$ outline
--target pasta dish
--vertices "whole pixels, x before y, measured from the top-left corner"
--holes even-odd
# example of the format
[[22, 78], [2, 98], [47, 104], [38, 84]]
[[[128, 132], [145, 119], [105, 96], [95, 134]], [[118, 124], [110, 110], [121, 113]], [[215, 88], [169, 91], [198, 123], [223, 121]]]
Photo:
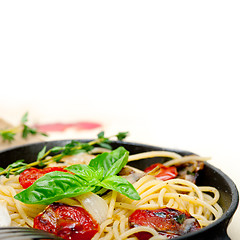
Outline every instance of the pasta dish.
[[[131, 155], [123, 146], [113, 150], [97, 146], [87, 151], [80, 151], [75, 154], [66, 154], [56, 161], [46, 161], [52, 157], [46, 153], [46, 149], [37, 156], [46, 165], [29, 167], [17, 174], [0, 175], [0, 214], [2, 218], [0, 226], [14, 226], [39, 228], [57, 235], [65, 239], [118, 239], [144, 240], [149, 239], [171, 239], [197, 230], [207, 226], [221, 217], [224, 212], [218, 203], [219, 193], [216, 188], [209, 186], [196, 186], [196, 180], [199, 172], [204, 166], [204, 161], [209, 159], [195, 155], [183, 156], [173, 152], [161, 151], [152, 151]], [[157, 157], [167, 159], [167, 161], [153, 164], [142, 170], [137, 169], [128, 165], [131, 161], [146, 160]]]

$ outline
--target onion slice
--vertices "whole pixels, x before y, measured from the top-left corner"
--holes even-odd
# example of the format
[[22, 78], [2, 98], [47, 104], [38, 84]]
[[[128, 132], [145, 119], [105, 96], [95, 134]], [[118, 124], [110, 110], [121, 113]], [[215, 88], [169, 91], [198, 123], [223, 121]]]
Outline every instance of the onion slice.
[[100, 224], [107, 219], [108, 205], [105, 200], [96, 194], [95, 194], [91, 192], [89, 193], [83, 194], [77, 197], [77, 199], [82, 205], [90, 214], [96, 221]]
[[143, 171], [133, 167], [126, 165], [126, 167], [125, 165], [121, 171], [120, 171], [119, 175], [124, 178], [132, 184], [136, 182], [141, 178], [147, 174]]

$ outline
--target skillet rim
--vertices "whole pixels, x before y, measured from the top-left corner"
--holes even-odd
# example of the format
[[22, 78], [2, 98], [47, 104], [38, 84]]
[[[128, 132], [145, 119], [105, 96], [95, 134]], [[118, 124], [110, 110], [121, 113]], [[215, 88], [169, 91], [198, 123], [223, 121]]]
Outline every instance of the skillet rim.
[[[217, 220], [213, 223], [201, 229], [196, 232], [189, 233], [183, 236], [174, 239], [182, 240], [185, 239], [203, 239], [201, 238], [195, 238], [206, 232], [211, 232], [214, 228], [216, 231], [218, 227], [224, 227], [221, 231], [221, 236], [225, 236], [219, 239], [228, 239], [226, 231], [231, 219], [236, 211], [239, 203], [239, 193], [236, 185], [231, 178], [218, 168], [206, 162], [205, 165], [212, 170], [222, 177], [229, 187], [231, 191], [232, 199], [230, 205], [223, 214], [222, 217]], [[0, 155], [4, 153], [7, 154], [8, 152], [20, 150], [24, 148], [34, 147], [39, 146], [45, 146], [49, 147], [49, 145], [53, 144], [58, 147], [61, 142], [61, 146], [63, 146], [72, 141], [72, 140], [82, 142], [88, 142], [94, 139], [58, 139], [54, 140], [44, 141], [24, 144], [7, 148], [7, 149], [0, 150]], [[125, 141], [111, 140], [109, 144], [116, 145], [126, 145], [130, 147], [149, 148], [153, 150], [159, 150], [175, 152], [181, 155], [193, 155], [191, 154], [198, 155], [189, 151], [173, 148], [163, 147], [142, 143], [129, 141]], [[40, 148], [39, 152], [42, 149]]]

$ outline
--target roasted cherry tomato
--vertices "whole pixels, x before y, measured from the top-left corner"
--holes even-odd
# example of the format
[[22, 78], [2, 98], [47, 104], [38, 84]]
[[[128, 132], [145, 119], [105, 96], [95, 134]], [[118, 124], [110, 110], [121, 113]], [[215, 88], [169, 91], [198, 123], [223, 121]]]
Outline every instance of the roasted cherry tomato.
[[55, 171], [68, 172], [67, 170], [62, 167], [48, 167], [43, 169], [42, 169], [44, 174]]
[[25, 189], [32, 185], [37, 179], [41, 177], [47, 173], [55, 171], [69, 172], [68, 171], [61, 167], [49, 167], [44, 169], [30, 168], [25, 170], [21, 173], [19, 177], [19, 181], [23, 188], [25, 188]]
[[31, 169], [27, 169], [22, 172], [19, 177], [19, 181], [23, 188], [27, 188], [33, 184], [37, 179], [44, 175], [43, 171], [41, 169], [33, 168], [29, 168]]
[[[129, 221], [130, 227], [147, 226], [155, 229], [159, 234], [164, 236], [170, 239], [176, 237], [183, 235], [187, 233], [195, 231], [201, 228], [197, 220], [191, 216], [188, 212], [174, 209], [170, 208], [161, 208], [163, 209], [151, 210], [137, 210], [129, 216]], [[140, 240], [148, 240], [153, 235], [147, 232], [139, 232], [134, 235]]]
[[156, 178], [164, 181], [175, 178], [178, 174], [176, 167], [172, 166], [171, 167], [167, 167], [162, 164], [158, 163], [156, 163], [146, 168], [144, 171], [145, 172], [155, 176]]
[[70, 206], [65, 204], [59, 203], [54, 203], [50, 205], [41, 213], [34, 219], [34, 228], [40, 229], [54, 234], [67, 240], [90, 240], [99, 230], [99, 225], [84, 208], [76, 206]]

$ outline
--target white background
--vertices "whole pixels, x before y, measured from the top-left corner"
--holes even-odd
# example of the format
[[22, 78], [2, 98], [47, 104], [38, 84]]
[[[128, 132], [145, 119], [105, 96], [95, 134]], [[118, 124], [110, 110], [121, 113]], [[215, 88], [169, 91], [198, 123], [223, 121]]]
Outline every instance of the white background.
[[[17, 124], [24, 112], [28, 111], [32, 122], [79, 121], [83, 120], [101, 122], [107, 135], [120, 131], [130, 131], [129, 140], [167, 147], [189, 150], [204, 156], [212, 156], [211, 163], [220, 168], [232, 178], [240, 188], [239, 172], [240, 168], [239, 144], [240, 128], [239, 104], [240, 56], [240, 1], [76, 1], [10, 1], [0, 1], [0, 117]], [[237, 239], [240, 215], [237, 211], [228, 230], [231, 239]], [[79, 132], [78, 138], [87, 136], [95, 137], [95, 132]], [[72, 137], [70, 133], [58, 137]]]

